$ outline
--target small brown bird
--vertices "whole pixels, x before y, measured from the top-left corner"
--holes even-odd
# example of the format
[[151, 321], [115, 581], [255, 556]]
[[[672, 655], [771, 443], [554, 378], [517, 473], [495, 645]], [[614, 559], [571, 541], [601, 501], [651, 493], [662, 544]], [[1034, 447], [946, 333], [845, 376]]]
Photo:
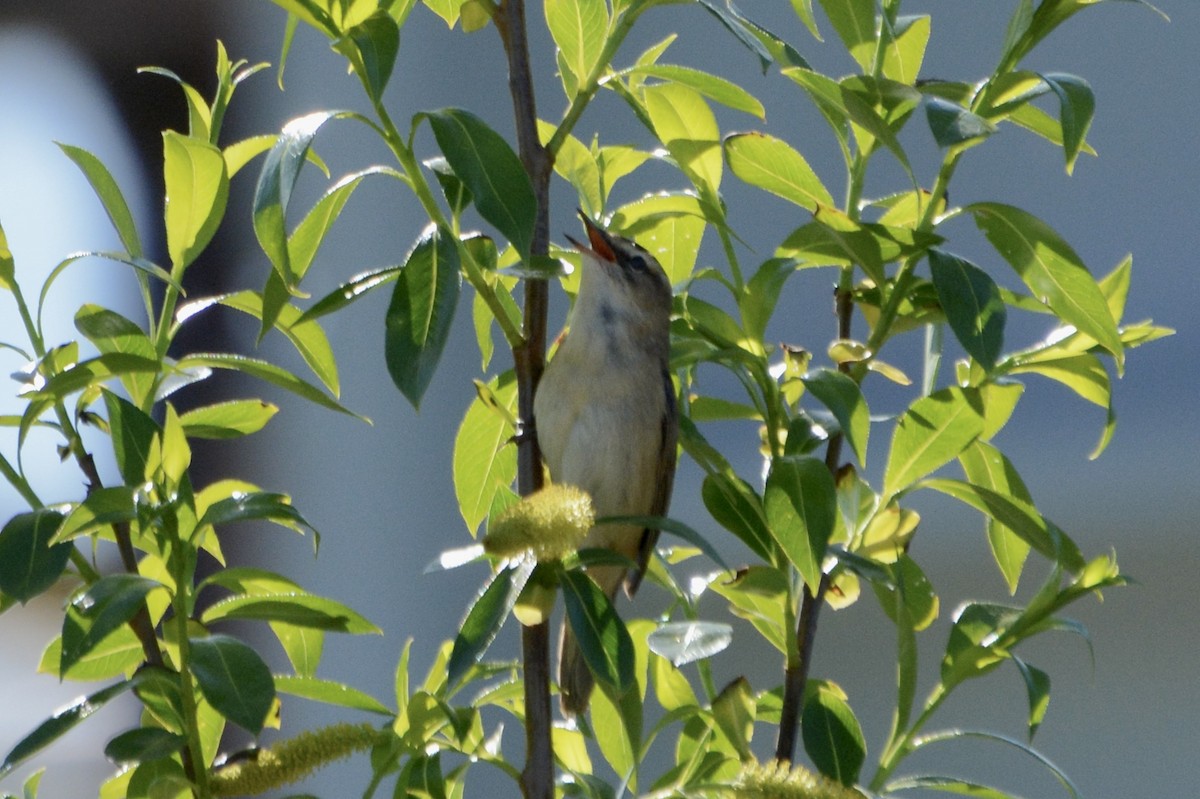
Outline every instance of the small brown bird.
[[[536, 435], [553, 483], [573, 484], [590, 493], [597, 516], [667, 514], [676, 462], [677, 422], [676, 398], [668, 367], [672, 294], [669, 279], [657, 261], [635, 242], [607, 233], [581, 212], [590, 247], [570, 239], [582, 256], [582, 274], [567, 334], [540, 381], [534, 404]], [[630, 525], [604, 525], [591, 529], [583, 546], [609, 548], [638, 564], [634, 571], [621, 566], [594, 566], [587, 572], [612, 600], [623, 581], [629, 597], [637, 590], [654, 547], [658, 531]], [[558, 675], [564, 713], [577, 714], [587, 709], [594, 681], [573, 634], [564, 621]]]

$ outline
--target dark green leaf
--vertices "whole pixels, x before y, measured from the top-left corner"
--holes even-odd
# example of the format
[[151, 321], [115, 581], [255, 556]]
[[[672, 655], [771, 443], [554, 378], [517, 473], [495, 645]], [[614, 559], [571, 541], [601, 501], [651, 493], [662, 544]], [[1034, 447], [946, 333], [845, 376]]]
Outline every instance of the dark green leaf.
[[492, 576], [472, 604], [457, 633], [447, 666], [447, 682], [453, 688], [481, 658], [497, 635], [512, 609], [533, 570], [534, 561], [526, 559], [515, 565], [506, 566]]
[[609, 600], [593, 580], [581, 571], [570, 570], [564, 572], [562, 578], [563, 594], [567, 617], [588, 667], [599, 681], [622, 693], [634, 685], [634, 651], [632, 639]]
[[301, 315], [298, 321], [300, 323], [321, 317], [342, 309], [376, 288], [396, 280], [402, 272], [403, 266], [392, 266], [370, 271], [355, 276], [315, 303]]
[[838, 371], [827, 369], [820, 369], [807, 375], [803, 380], [805, 386], [812, 395], [825, 405], [838, 421], [843, 434], [852, 447], [860, 465], [865, 466], [870, 427], [870, 414], [866, 401], [858, 385], [854, 380]]
[[44, 748], [101, 708], [109, 701], [137, 684], [138, 678], [132, 680], [119, 682], [78, 700], [73, 704], [59, 711], [52, 717], [41, 724], [32, 732], [16, 744], [0, 765], [0, 777], [7, 775], [21, 762]]
[[267, 520], [295, 530], [305, 527], [313, 529], [303, 517], [291, 504], [288, 496], [281, 494], [258, 491], [254, 492], [242, 493], [241, 492], [211, 504], [197, 524], [198, 530], [207, 525], [215, 526], [233, 522], [256, 520]]
[[649, 529], [662, 531], [675, 535], [698, 549], [723, 569], [729, 569], [718, 551], [701, 535], [691, 527], [677, 520], [661, 516], [636, 516], [611, 516], [601, 517], [596, 520], [596, 525], [612, 524], [635, 525]]
[[94, 490], [68, 514], [55, 535], [55, 541], [67, 541], [73, 538], [112, 524], [133, 521], [136, 517], [135, 488], [130, 486], [114, 486]]
[[256, 735], [260, 732], [275, 698], [275, 687], [270, 671], [255, 650], [234, 638], [222, 635], [215, 635], [204, 638], [190, 638], [191, 657], [190, 668], [205, 699], [224, 717]]
[[519, 159], [507, 142], [478, 117], [462, 109], [448, 108], [428, 115], [436, 139], [447, 161], [455, 173], [466, 185], [473, 196], [479, 213], [502, 233], [515, 247], [522, 260], [529, 260], [536, 209], [536, 201], [530, 181]]
[[1017, 667], [1026, 685], [1029, 702], [1028, 739], [1031, 743], [1045, 716], [1050, 698], [1050, 676], [1042, 670], [1029, 665], [1019, 658], [1014, 656], [1012, 660]]
[[1007, 495], [983, 486], [947, 479], [931, 479], [917, 484], [923, 488], [931, 488], [960, 500], [1007, 527], [1046, 557], [1056, 562], [1061, 562], [1068, 570], [1077, 570], [1084, 565], [1083, 558], [1074, 542], [1055, 526], [1040, 515], [1032, 505], [1012, 495]]
[[50, 544], [64, 517], [57, 511], [45, 509], [13, 515], [0, 531], [0, 592], [22, 603], [26, 602], [52, 587], [65, 570], [69, 558], [72, 544], [66, 543]]
[[383, 634], [380, 629], [358, 613], [343, 604], [331, 599], [306, 593], [291, 592], [272, 594], [258, 594], [230, 597], [214, 604], [205, 610], [200, 621], [207, 625], [223, 620], [253, 620], [281, 622], [294, 626], [353, 634]]
[[861, 728], [841, 688], [831, 682], [813, 680], [806, 686], [804, 707], [802, 713], [802, 735], [806, 752], [820, 772], [831, 779], [848, 786], [855, 785], [866, 754], [866, 745]]
[[399, 27], [390, 14], [381, 7], [360, 23], [346, 30], [342, 37], [333, 42], [332, 47], [346, 57], [361, 80], [371, 100], [376, 103], [380, 102], [393, 69], [400, 41]]
[[147, 595], [153, 590], [163, 587], [160, 583], [139, 575], [121, 573], [103, 576], [69, 604], [62, 626], [62, 649], [58, 673], [63, 674], [101, 642], [106, 637], [131, 620], [136, 613], [144, 608]]
[[697, 621], [661, 623], [648, 637], [647, 641], [650, 651], [668, 660], [677, 668], [694, 661], [710, 657], [726, 649], [732, 641], [732, 627], [724, 623]]
[[1123, 364], [1123, 348], [1117, 327], [1103, 294], [1078, 255], [1059, 235], [1041, 220], [1018, 208], [997, 203], [977, 203], [966, 208], [974, 215], [976, 223], [999, 253], [1007, 260], [1038, 299], [1053, 310], [1064, 321], [1094, 339], [1114, 356], [1120, 368]]
[[186, 747], [186, 739], [182, 736], [159, 727], [140, 727], [125, 732], [109, 741], [104, 750], [105, 757], [117, 764], [122, 765], [149, 761], [169, 756]]
[[811, 592], [815, 593], [821, 578], [821, 566], [827, 544], [834, 528], [837, 514], [836, 490], [833, 479], [824, 463], [812, 457], [789, 457], [774, 459], [767, 480], [765, 495], [765, 510], [771, 533], [781, 550], [797, 569]]
[[762, 500], [752, 488], [739, 478], [722, 473], [712, 473], [705, 478], [701, 490], [701, 496], [706, 508], [716, 521], [739, 538], [757, 555], [768, 562], [772, 560], [774, 546], [764, 513]]
[[93, 190], [101, 202], [123, 245], [130, 256], [140, 258], [143, 253], [133, 216], [116, 181], [101, 160], [87, 150], [59, 142], [58, 146], [83, 172]]
[[937, 249], [931, 249], [928, 256], [934, 285], [952, 331], [967, 353], [989, 372], [993, 369], [1002, 349], [1006, 310], [997, 285], [984, 271], [968, 261]]
[[926, 100], [926, 112], [928, 123], [938, 146], [944, 148], [954, 147], [970, 143], [976, 143], [989, 136], [995, 131], [995, 127], [991, 122], [952, 102], [935, 96], [929, 96]]
[[103, 390], [103, 396], [108, 413], [111, 439], [118, 467], [126, 486], [139, 486], [146, 480], [146, 467], [154, 437], [161, 434], [161, 428], [153, 419], [131, 403], [108, 390]]
[[409, 255], [395, 286], [386, 316], [385, 353], [388, 370], [394, 383], [415, 408], [419, 408], [421, 399], [432, 378], [449, 335], [461, 287], [458, 250], [455, 242], [451, 236], [432, 227], [418, 242]]
[[984, 426], [983, 409], [978, 390], [952, 386], [916, 400], [897, 422], [890, 449], [884, 480], [884, 495], [891, 497], [955, 458], [981, 434]]
[[[284, 286], [291, 289], [296, 281], [290, 260], [286, 227], [286, 214], [292, 192], [312, 141], [322, 125], [340, 113], [332, 111], [320, 111], [295, 119], [287, 124], [265, 159], [256, 187], [253, 208], [253, 226], [260, 245], [268, 257]], [[264, 319], [264, 331], [274, 322]]]
[[1050, 73], [1040, 76], [1058, 97], [1060, 102], [1060, 120], [1067, 174], [1072, 173], [1076, 160], [1086, 141], [1086, 137], [1094, 115], [1095, 99], [1090, 85], [1083, 79], [1073, 75], [1058, 73]]

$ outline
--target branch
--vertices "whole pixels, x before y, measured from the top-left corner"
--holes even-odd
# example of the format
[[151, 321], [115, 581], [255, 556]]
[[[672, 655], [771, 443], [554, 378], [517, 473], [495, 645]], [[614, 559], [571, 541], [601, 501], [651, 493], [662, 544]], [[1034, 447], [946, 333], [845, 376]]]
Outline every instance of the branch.
[[[526, 32], [524, 0], [504, 0], [494, 18], [508, 59], [509, 79], [520, 158], [533, 186], [537, 207], [531, 250], [532, 257], [546, 256], [549, 245], [549, 184], [552, 168], [552, 156], [539, 140], [537, 129], [537, 115]], [[551, 738], [549, 621], [530, 627], [521, 627], [524, 668], [526, 763], [521, 779], [525, 799], [554, 799], [554, 768]], [[518, 385], [518, 418], [528, 429], [533, 419], [533, 398], [545, 364], [548, 291], [546, 280], [530, 279], [525, 281], [525, 298], [522, 342], [512, 349]], [[541, 458], [535, 434], [518, 436], [518, 492], [524, 496], [540, 488], [543, 482]]]

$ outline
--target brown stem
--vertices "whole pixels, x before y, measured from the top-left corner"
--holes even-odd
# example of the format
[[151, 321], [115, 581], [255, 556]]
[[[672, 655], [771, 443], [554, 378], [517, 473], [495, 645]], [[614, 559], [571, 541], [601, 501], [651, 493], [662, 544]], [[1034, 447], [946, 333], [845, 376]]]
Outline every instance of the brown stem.
[[[143, 603], [129, 623], [141, 645], [146, 663], [155, 666], [163, 666], [164, 662], [152, 621], [147, 606]], [[117, 522], [112, 525], [118, 549], [124, 569], [131, 574], [139, 574], [136, 553], [132, 544], [131, 532], [127, 522]], [[84, 452], [76, 458], [88, 481], [87, 492], [89, 496], [95, 491], [104, 487], [91, 454]]]
[[[503, 0], [494, 19], [508, 59], [509, 79], [520, 158], [533, 186], [537, 207], [531, 247], [531, 256], [546, 256], [549, 245], [549, 185], [553, 159], [538, 138], [536, 103], [532, 81], [525, 18], [524, 0]], [[554, 770], [551, 731], [549, 622], [530, 627], [522, 627], [525, 708], [526, 764], [520, 781], [525, 799], [554, 799]], [[545, 280], [530, 279], [525, 282], [525, 293], [523, 342], [512, 351], [518, 386], [518, 412], [525, 429], [518, 439], [518, 491], [523, 496], [537, 490], [544, 483], [541, 459], [536, 437], [532, 434], [533, 398], [544, 367], [546, 340], [548, 289]]]
[[[823, 573], [815, 593], [805, 589], [797, 622], [797, 636], [798, 656], [795, 663], [789, 664], [785, 669], [784, 692], [775, 758], [781, 761], [792, 761], [795, 753], [796, 735], [802, 715], [803, 697], [810, 668], [819, 614], [829, 582], [828, 575]], [[845, 276], [835, 295], [835, 315], [837, 319], [838, 339], [850, 339], [853, 308], [853, 295], [849, 284], [849, 274]], [[840, 465], [843, 436], [840, 432], [829, 438], [825, 460], [825, 464], [836, 481]], [[850, 363], [839, 364], [839, 370], [845, 373], [850, 371]]]

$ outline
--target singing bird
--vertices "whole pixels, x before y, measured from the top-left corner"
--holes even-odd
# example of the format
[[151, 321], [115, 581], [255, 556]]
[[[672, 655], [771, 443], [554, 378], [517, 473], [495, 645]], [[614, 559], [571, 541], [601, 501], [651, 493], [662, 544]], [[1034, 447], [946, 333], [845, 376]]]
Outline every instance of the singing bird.
[[[580, 211], [587, 234], [588, 246], [568, 237], [582, 256], [581, 280], [565, 337], [541, 379], [533, 404], [537, 439], [553, 482], [578, 486], [591, 495], [597, 517], [623, 515], [666, 515], [676, 466], [677, 418], [675, 393], [669, 371], [669, 325], [672, 302], [671, 283], [659, 263], [635, 242], [606, 232]], [[658, 531], [631, 525], [600, 525], [591, 530], [582, 546], [608, 548], [636, 563], [636, 568], [614, 565], [592, 566], [587, 573], [612, 600], [622, 583], [631, 597], [642, 580]], [[586, 711], [594, 680], [570, 628], [564, 621], [558, 674], [563, 712], [571, 715]]]

